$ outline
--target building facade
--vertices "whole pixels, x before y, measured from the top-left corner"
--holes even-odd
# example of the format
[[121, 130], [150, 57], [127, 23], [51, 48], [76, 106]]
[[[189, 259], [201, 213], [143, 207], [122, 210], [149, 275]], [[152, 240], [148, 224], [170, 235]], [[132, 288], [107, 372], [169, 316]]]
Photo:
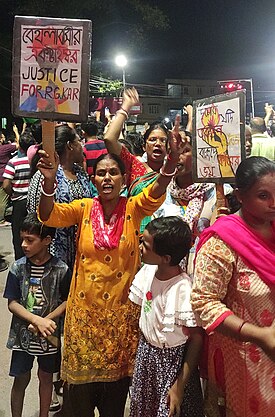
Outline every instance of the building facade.
[[150, 86], [138, 88], [140, 94], [141, 112], [137, 117], [137, 124], [143, 124], [146, 122], [151, 123], [155, 121], [160, 121], [165, 118], [172, 117], [177, 111], [181, 111], [184, 106], [188, 104], [192, 104], [194, 100], [210, 97], [221, 93], [218, 83], [214, 80], [188, 79], [166, 79], [164, 85], [154, 86]]

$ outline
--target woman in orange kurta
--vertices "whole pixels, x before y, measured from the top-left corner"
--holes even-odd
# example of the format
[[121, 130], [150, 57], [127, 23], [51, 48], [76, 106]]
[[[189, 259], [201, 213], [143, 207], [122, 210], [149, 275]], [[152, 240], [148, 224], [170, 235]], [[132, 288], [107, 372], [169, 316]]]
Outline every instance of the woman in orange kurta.
[[66, 227], [77, 224], [79, 228], [78, 233], [77, 254], [73, 278], [67, 305], [64, 339], [64, 349], [62, 369], [62, 378], [70, 384], [78, 384], [97, 381], [115, 381], [132, 374], [137, 342], [137, 323], [139, 312], [132, 303], [127, 300], [134, 273], [138, 269], [139, 261], [139, 225], [142, 218], [155, 210], [165, 198], [156, 199], [151, 196], [152, 186], [146, 189], [138, 196], [127, 200], [123, 229], [118, 247], [111, 250], [106, 248], [102, 249], [95, 248], [91, 216], [93, 204], [93, 199], [76, 200], [69, 204], [55, 204], [49, 218], [45, 224], [50, 224], [56, 227]]
[[209, 335], [208, 370], [208, 381], [206, 395], [206, 415], [210, 417], [272, 417], [275, 412], [275, 280], [274, 276], [275, 250], [275, 163], [264, 158], [251, 157], [243, 161], [237, 169], [236, 178], [236, 194], [241, 205], [239, 213], [218, 219], [214, 225], [203, 232], [198, 247], [194, 276], [194, 285], [191, 298], [191, 303], [200, 323]]
[[181, 138], [174, 133], [170, 138], [170, 156], [154, 183], [137, 196], [128, 199], [119, 195], [126, 178], [124, 164], [117, 155], [107, 154], [99, 157], [94, 168], [95, 175], [94, 180], [99, 196], [93, 199], [78, 200], [68, 204], [54, 204], [52, 196], [55, 178], [55, 167], [51, 166], [45, 154], [38, 164], [45, 178], [39, 209], [40, 217], [46, 224], [56, 227], [67, 227], [74, 224], [78, 224], [77, 254], [69, 297], [67, 303], [64, 334], [64, 349], [62, 369], [62, 377], [67, 383], [70, 404], [75, 417], [93, 417], [94, 407], [98, 408], [102, 417], [123, 417], [130, 377], [132, 373], [138, 335], [138, 309], [128, 301], [128, 291], [139, 265], [139, 227], [142, 218], [153, 213], [163, 202], [166, 188], [175, 171], [178, 159], [177, 143]]

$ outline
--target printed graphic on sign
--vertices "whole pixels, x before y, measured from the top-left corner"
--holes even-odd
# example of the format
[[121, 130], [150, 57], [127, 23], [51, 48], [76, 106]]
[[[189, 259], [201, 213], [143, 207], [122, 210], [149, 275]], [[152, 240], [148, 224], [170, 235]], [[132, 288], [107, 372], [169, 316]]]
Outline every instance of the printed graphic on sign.
[[81, 73], [82, 43], [83, 27], [70, 27], [54, 26], [46, 28], [44, 27], [34, 27], [22, 25], [21, 30], [21, 64], [20, 71], [21, 75], [20, 96], [20, 109], [27, 111], [52, 111], [62, 113], [79, 113], [79, 105]]
[[86, 20], [62, 19], [16, 16], [14, 26], [13, 55], [13, 80], [12, 109], [14, 114], [20, 116], [42, 118], [48, 120], [57, 120], [80, 121], [84, 120], [88, 117], [89, 90], [91, 39], [91, 22]]
[[196, 135], [195, 140], [196, 157], [195, 166], [195, 176], [198, 181], [206, 181], [233, 182], [237, 168], [240, 163], [242, 158], [244, 145], [243, 130], [243, 123], [242, 123], [240, 97], [238, 96], [231, 98], [225, 97], [224, 100], [217, 101], [213, 100], [208, 105], [204, 102], [201, 106], [200, 103], [195, 106], [195, 131]]

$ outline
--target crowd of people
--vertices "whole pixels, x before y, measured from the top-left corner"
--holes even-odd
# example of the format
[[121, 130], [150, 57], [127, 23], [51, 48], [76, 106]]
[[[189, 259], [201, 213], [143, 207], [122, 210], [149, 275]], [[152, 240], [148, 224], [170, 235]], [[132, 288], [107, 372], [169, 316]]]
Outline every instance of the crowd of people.
[[[146, 128], [143, 135], [123, 132], [130, 110], [139, 100], [137, 91], [132, 88], [124, 91], [121, 107], [106, 128], [92, 116], [82, 125], [57, 123], [55, 129], [55, 155], [53, 160], [43, 149], [43, 137], [40, 121], [25, 125], [21, 134], [14, 125], [15, 140], [11, 144], [2, 133], [0, 148], [0, 226], [7, 226], [8, 209], [12, 209], [11, 224], [15, 262], [9, 267], [4, 293], [12, 319], [7, 345], [12, 351], [10, 374], [14, 379], [11, 394], [11, 417], [22, 417], [25, 392], [30, 381], [33, 362], [37, 356], [40, 406], [39, 417], [48, 417], [50, 411], [55, 411], [55, 417], [92, 417], [97, 407], [100, 417], [123, 417], [128, 394], [130, 401], [130, 417], [272, 417], [275, 409], [275, 292], [273, 266], [275, 254], [275, 154], [270, 119], [274, 108], [266, 103], [266, 119], [253, 118], [245, 130], [246, 157], [237, 168], [235, 183], [230, 185], [226, 211], [217, 211], [217, 195], [214, 183], [194, 183], [192, 176], [192, 106], [187, 107], [188, 126], [181, 126], [177, 115], [172, 131], [159, 121]], [[56, 386], [60, 378], [63, 398], [59, 405]], [[6, 260], [0, 257], [0, 271], [8, 268]]]

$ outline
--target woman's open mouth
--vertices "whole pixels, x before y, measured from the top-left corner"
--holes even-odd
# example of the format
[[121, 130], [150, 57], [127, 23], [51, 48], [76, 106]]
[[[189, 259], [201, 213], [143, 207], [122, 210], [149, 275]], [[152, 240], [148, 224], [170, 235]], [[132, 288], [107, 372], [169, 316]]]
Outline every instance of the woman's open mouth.
[[103, 193], [107, 194], [112, 192], [113, 188], [114, 187], [110, 184], [105, 184], [107, 185], [103, 185]]

